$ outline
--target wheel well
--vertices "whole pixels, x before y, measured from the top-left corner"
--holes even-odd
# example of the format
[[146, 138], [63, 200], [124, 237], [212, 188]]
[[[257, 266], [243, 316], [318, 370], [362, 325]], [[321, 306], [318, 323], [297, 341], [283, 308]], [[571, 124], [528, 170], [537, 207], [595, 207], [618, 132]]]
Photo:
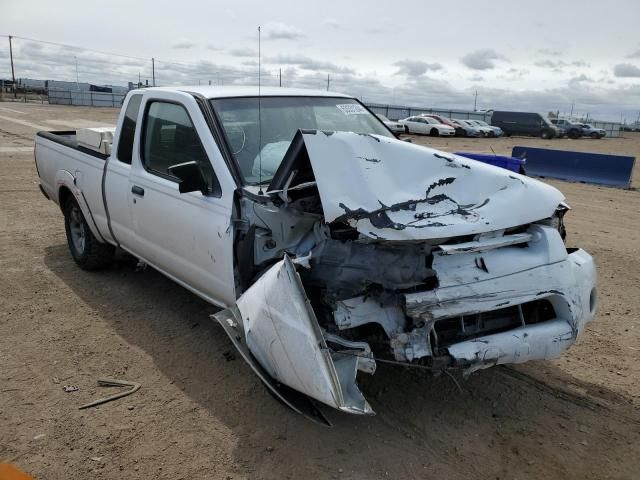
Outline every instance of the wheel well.
[[64, 212], [64, 207], [69, 196], [73, 195], [70, 189], [64, 185], [60, 187], [58, 194], [59, 205], [60, 209]]

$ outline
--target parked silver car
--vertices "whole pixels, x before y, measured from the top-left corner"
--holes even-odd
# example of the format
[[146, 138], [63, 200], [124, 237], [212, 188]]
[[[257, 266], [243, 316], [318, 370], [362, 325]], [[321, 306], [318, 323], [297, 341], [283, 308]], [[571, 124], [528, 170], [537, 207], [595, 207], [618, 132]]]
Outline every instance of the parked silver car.
[[468, 121], [473, 124], [478, 126], [481, 127], [489, 128], [490, 129], [488, 137], [500, 137], [504, 135], [504, 133], [500, 127], [490, 125], [482, 120], [470, 119]]
[[405, 133], [405, 126], [396, 121], [389, 120], [386, 116], [376, 113], [376, 116], [394, 133], [398, 135], [404, 133]]

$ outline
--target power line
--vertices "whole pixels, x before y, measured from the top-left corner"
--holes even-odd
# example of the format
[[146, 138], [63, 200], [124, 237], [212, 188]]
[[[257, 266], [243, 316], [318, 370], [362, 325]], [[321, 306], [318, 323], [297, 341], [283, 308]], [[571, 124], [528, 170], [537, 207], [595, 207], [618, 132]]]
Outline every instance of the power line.
[[102, 51], [84, 47], [80, 47], [75, 45], [64, 44], [55, 42], [47, 41], [40, 40], [27, 37], [18, 36], [0, 35], [6, 37], [12, 37], [13, 39], [17, 39], [39, 43], [57, 46], [67, 48], [71, 48], [97, 53], [131, 59], [149, 61], [149, 58], [138, 57]]

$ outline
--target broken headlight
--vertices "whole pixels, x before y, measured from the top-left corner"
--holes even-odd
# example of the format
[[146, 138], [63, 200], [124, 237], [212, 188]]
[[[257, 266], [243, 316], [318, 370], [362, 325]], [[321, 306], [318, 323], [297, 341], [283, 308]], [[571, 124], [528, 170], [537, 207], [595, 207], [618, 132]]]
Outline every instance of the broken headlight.
[[566, 237], [566, 229], [564, 223], [564, 216], [570, 209], [569, 205], [563, 202], [556, 208], [554, 215], [550, 218], [550, 225], [557, 229], [563, 241], [565, 241]]

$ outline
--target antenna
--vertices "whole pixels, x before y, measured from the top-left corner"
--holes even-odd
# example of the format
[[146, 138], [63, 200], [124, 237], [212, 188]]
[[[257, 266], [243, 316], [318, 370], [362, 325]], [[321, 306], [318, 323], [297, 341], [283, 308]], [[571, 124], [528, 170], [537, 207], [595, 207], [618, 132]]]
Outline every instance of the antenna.
[[258, 151], [259, 159], [259, 195], [263, 195], [262, 184], [262, 160], [261, 156], [262, 144], [261, 137], [262, 139], [261, 118], [261, 28], [262, 27], [258, 26], [258, 117], [259, 139]]

